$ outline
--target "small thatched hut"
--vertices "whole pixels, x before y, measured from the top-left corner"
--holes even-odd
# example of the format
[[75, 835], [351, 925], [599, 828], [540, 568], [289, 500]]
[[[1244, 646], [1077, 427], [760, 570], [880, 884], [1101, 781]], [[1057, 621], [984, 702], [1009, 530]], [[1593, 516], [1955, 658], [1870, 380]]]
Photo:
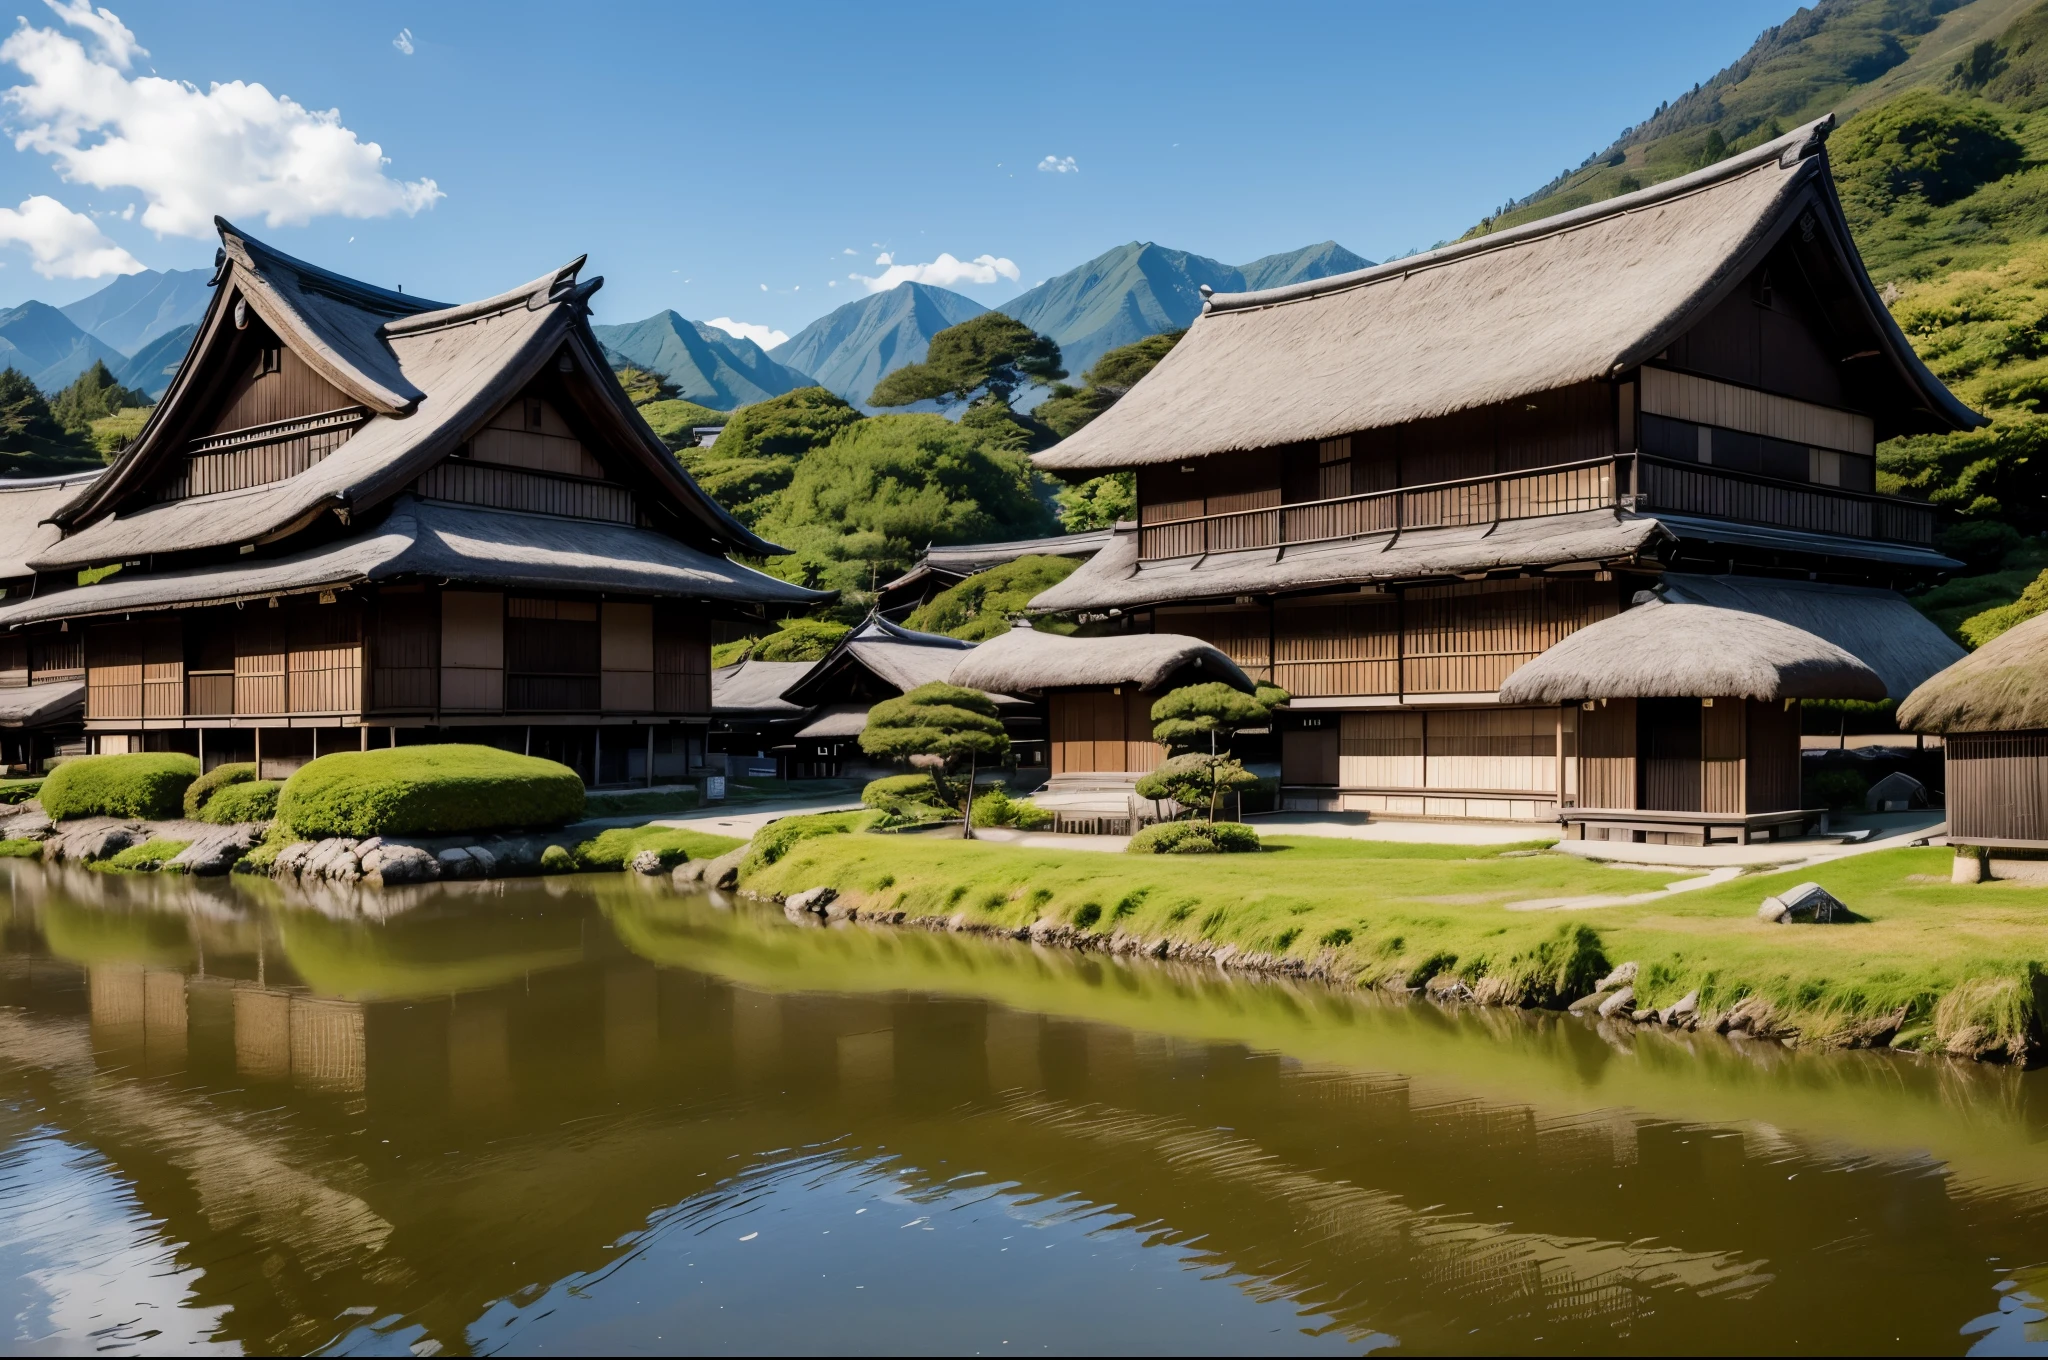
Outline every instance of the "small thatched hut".
[[1571, 704], [1575, 709], [1576, 753], [1560, 751], [1562, 783], [1576, 782], [1576, 805], [1561, 813], [1567, 825], [1592, 838], [1701, 843], [1726, 830], [1742, 841], [1802, 825], [1798, 700], [1818, 698], [1882, 700], [1887, 684], [1870, 666], [1832, 642], [1782, 620], [1749, 611], [1697, 603], [1671, 603], [1644, 591], [1634, 608], [1576, 631], [1509, 676], [1499, 691], [1503, 704]]
[[1166, 691], [1187, 684], [1219, 680], [1250, 693], [1255, 685], [1242, 669], [1218, 648], [1199, 639], [1177, 634], [1137, 634], [1084, 638], [1041, 632], [1022, 622], [1008, 633], [980, 645], [961, 659], [952, 672], [952, 683], [1005, 694], [1042, 696], [1046, 702], [1051, 776], [1130, 777], [1152, 770], [1163, 757], [1163, 749], [1151, 739], [1151, 707]]
[[1980, 849], [2048, 850], [2048, 615], [2022, 623], [1926, 681], [1908, 697], [1897, 712], [1900, 725], [1910, 731], [1944, 736], [1949, 841]]

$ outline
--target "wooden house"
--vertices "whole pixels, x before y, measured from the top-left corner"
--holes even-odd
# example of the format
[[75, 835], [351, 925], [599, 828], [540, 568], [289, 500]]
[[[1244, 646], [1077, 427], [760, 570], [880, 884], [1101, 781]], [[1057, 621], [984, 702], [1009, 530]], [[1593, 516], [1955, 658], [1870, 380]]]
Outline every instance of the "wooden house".
[[932, 545], [908, 571], [881, 586], [876, 609], [881, 616], [898, 622], [945, 590], [977, 574], [1028, 556], [1054, 556], [1086, 560], [1109, 541], [1113, 531], [1104, 529], [1033, 539], [980, 544]]
[[[1250, 674], [1294, 695], [1283, 739], [1283, 793], [1290, 806], [1398, 815], [1557, 820], [1585, 797], [1577, 704], [1509, 701], [1500, 688], [1513, 672], [1660, 583], [1781, 620], [1850, 653], [1900, 697], [1961, 653], [1895, 593], [1960, 566], [1935, 549], [1935, 508], [1876, 491], [1875, 445], [1892, 436], [1981, 425], [1917, 359], [1872, 286], [1852, 243], [1827, 166], [1825, 118], [1712, 167], [1608, 202], [1353, 273], [1255, 293], [1210, 296], [1187, 337], [1115, 407], [1035, 460], [1057, 476], [1134, 473], [1139, 518], [1033, 606], [1136, 632], [1182, 633], [1212, 641]], [[1704, 811], [1702, 780], [1658, 781], [1638, 762], [1596, 796], [1606, 814]], [[1798, 724], [1783, 718], [1757, 734], [1778, 766], [1796, 767]], [[1680, 693], [1636, 699], [1655, 720], [1625, 741], [1667, 742], [1656, 700], [1707, 697]]]
[[[792, 778], [807, 778], [888, 772], [861, 752], [858, 741], [872, 705], [932, 682], [951, 682], [955, 667], [976, 645], [965, 640], [908, 629], [875, 615], [843, 636], [832, 650], [782, 693], [782, 698], [809, 711], [806, 721], [793, 733], [788, 747], [782, 749]], [[1033, 765], [1042, 761], [1043, 725], [1036, 706], [1001, 692], [990, 694], [1000, 707], [1018, 764]]]
[[[0, 770], [33, 774], [54, 757], [84, 753], [84, 676], [78, 635], [59, 634], [36, 639], [0, 635]], [[33, 593], [37, 580], [28, 560], [57, 540], [58, 532], [43, 521], [101, 474], [96, 470], [60, 476], [0, 481], [0, 604]]]
[[65, 647], [86, 684], [84, 727], [95, 750], [182, 749], [216, 762], [254, 759], [274, 777], [325, 751], [424, 741], [473, 740], [563, 759], [593, 784], [678, 776], [700, 760], [711, 711], [710, 627], [826, 598], [730, 561], [780, 552], [732, 518], [695, 485], [621, 391], [588, 324], [588, 300], [602, 280], [580, 281], [581, 259], [498, 296], [454, 307], [349, 279], [275, 251], [223, 222], [212, 299], [189, 354], [141, 434], [107, 471], [43, 515], [52, 533], [27, 556], [33, 589], [0, 602], [0, 635], [32, 658]]
[[784, 757], [793, 751], [793, 734], [809, 720], [811, 710], [784, 698], [782, 693], [810, 673], [815, 662], [775, 662], [750, 658], [713, 670], [711, 680], [713, 721], [708, 740], [713, 758], [723, 757], [729, 774], [778, 776], [789, 773]]
[[1047, 759], [1054, 791], [1077, 784], [1132, 784], [1164, 758], [1164, 749], [1153, 738], [1152, 706], [1169, 691], [1185, 685], [1217, 681], [1250, 693], [1256, 687], [1242, 669], [1218, 648], [1195, 637], [1153, 633], [1098, 637], [1071, 637], [1037, 630], [1021, 622], [1008, 633], [980, 644], [954, 667], [953, 684], [1039, 700], [1045, 704]]
[[[2048, 683], [2048, 615], [2024, 621], [1923, 683], [1899, 708], [1899, 723], [1908, 730], [1943, 736], [1948, 842], [1972, 853], [1958, 856], [1958, 871], [1973, 881], [1982, 874], [1986, 858], [1997, 854], [2023, 862], [2048, 853]], [[2020, 877], [2048, 878], [2048, 865], [2039, 865]]]

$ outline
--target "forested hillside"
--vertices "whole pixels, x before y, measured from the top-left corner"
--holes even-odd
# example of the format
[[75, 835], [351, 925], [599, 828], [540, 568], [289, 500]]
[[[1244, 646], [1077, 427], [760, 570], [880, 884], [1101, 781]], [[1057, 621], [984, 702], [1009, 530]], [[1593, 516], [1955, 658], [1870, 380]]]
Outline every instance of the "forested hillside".
[[2048, 394], [2048, 0], [1823, 0], [1761, 35], [1750, 51], [1711, 80], [1669, 101], [1603, 151], [1473, 228], [1480, 234], [1598, 201], [1687, 172], [1833, 110], [1839, 119], [1827, 149], [1852, 229], [1873, 277], [1907, 336], [1932, 369], [1992, 424], [1980, 432], [1889, 441], [1879, 449], [1880, 489], [1930, 499], [1957, 513], [1944, 544], [1970, 568], [1916, 602], [1971, 646], [2048, 606], [2047, 532]]

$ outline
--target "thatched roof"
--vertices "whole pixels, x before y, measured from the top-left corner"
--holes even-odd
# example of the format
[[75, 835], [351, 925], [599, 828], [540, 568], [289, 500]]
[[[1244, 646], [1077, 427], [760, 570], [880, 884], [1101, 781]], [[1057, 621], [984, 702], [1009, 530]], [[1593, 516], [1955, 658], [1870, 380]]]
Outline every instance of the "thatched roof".
[[749, 715], [761, 717], [792, 718], [804, 712], [804, 708], [783, 698], [782, 693], [814, 667], [812, 662], [772, 662], [750, 658], [734, 665], [714, 669], [712, 673], [712, 707], [715, 715]]
[[793, 740], [829, 740], [842, 741], [857, 738], [865, 728], [871, 705], [859, 704], [834, 704], [821, 709], [808, 723], [793, 734]]
[[1896, 719], [1903, 729], [1916, 732], [1957, 733], [2032, 731], [2048, 729], [2048, 614], [2022, 622], [1926, 681], [1899, 706]]
[[84, 681], [68, 681], [16, 687], [0, 687], [0, 727], [19, 728], [75, 719], [83, 715], [86, 692]]
[[1656, 519], [1598, 511], [1453, 528], [1421, 530], [1281, 549], [1265, 548], [1140, 563], [1137, 526], [1121, 524], [1108, 545], [1063, 581], [1034, 597], [1029, 606], [1035, 613], [1139, 607], [1147, 604], [1315, 589], [1322, 586], [1420, 579], [1510, 568], [1535, 568], [1574, 562], [1627, 561], [1672, 538]]
[[1545, 704], [1596, 699], [1672, 697], [1739, 698], [1773, 701], [1792, 698], [1877, 699], [1884, 697], [1884, 683], [1874, 671], [1835, 644], [1782, 621], [1746, 611], [1701, 604], [1663, 602], [1652, 597], [1632, 608], [1574, 632], [1510, 675], [1499, 690], [1501, 703]]
[[[703, 548], [765, 556], [782, 550], [753, 534], [700, 490], [619, 389], [587, 320], [588, 301], [603, 280], [578, 281], [582, 258], [496, 297], [452, 307], [352, 280], [281, 253], [219, 220], [223, 254], [212, 300], [190, 353], [141, 434], [98, 482], [57, 515], [69, 535], [33, 558], [41, 568], [62, 569], [155, 555], [247, 544], [286, 533], [331, 509], [366, 518], [458, 447], [551, 365], [578, 375], [579, 416], [629, 459], [642, 496], [666, 511]], [[156, 503], [151, 488], [184, 456], [196, 422], [210, 406], [226, 351], [235, 342], [234, 303], [240, 301], [318, 373], [356, 403], [363, 422], [336, 451], [291, 478], [257, 487]]]
[[0, 581], [34, 574], [27, 562], [49, 548], [61, 536], [57, 527], [42, 522], [79, 494], [82, 488], [101, 475], [101, 468], [83, 472], [43, 478], [0, 480]]
[[1212, 296], [1185, 338], [1118, 403], [1081, 430], [1034, 459], [1043, 469], [1066, 472], [1127, 468], [1334, 437], [1443, 415], [1614, 375], [1652, 358], [1750, 274], [1788, 231], [1812, 213], [1813, 249], [1830, 253], [1849, 290], [1841, 320], [1858, 326], [1885, 359], [1894, 406], [1880, 421], [1880, 435], [1981, 425], [1916, 358], [1868, 281], [1836, 200], [1822, 150], [1832, 115], [1701, 171], [1582, 209], [1365, 270], [1259, 292]]
[[231, 564], [148, 574], [122, 572], [93, 585], [45, 593], [0, 607], [0, 627], [46, 620], [235, 602], [375, 582], [420, 578], [515, 589], [600, 591], [646, 597], [682, 597], [760, 604], [810, 604], [825, 596], [690, 547], [660, 533], [621, 525], [421, 500], [401, 495], [380, 524], [356, 537], [276, 559], [245, 558]]
[[1039, 631], [1022, 622], [1004, 634], [979, 645], [952, 670], [952, 683], [970, 688], [1011, 694], [1067, 687], [1130, 686], [1140, 690], [1157, 690], [1178, 677], [1228, 683], [1249, 693], [1256, 687], [1242, 669], [1218, 648], [1198, 638], [1175, 634], [1129, 634], [1101, 637], [1072, 637]]
[[1862, 661], [1884, 681], [1888, 698], [1903, 699], [1929, 678], [1965, 655], [1960, 647], [1896, 591], [1746, 576], [1715, 576], [1667, 573], [1660, 582], [1660, 592], [1669, 602], [1706, 604], [1763, 615], [1814, 634]]

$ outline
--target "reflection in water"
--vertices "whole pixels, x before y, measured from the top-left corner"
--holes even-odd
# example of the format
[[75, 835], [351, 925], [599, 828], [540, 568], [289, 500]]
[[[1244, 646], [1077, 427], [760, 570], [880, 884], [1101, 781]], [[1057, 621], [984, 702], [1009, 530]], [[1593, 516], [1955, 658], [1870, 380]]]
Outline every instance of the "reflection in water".
[[727, 1350], [1542, 1351], [2039, 1349], [2048, 1219], [2048, 1089], [2040, 1075], [1863, 1054], [1805, 1054], [1509, 1012], [1454, 1012], [1299, 985], [921, 932], [796, 928], [774, 913], [683, 898], [631, 875], [457, 886], [364, 905], [340, 890], [306, 898], [271, 885], [66, 874], [13, 860], [0, 986], [0, 1189], [16, 1346], [351, 1351]]

